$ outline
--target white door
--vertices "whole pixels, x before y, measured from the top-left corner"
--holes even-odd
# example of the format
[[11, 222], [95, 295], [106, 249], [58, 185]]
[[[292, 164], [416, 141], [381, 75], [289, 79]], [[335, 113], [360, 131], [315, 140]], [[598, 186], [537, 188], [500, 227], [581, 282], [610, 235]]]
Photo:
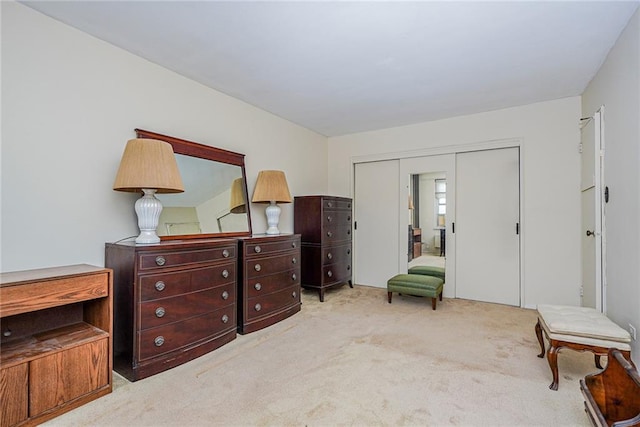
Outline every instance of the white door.
[[499, 149], [460, 153], [456, 157], [456, 218], [454, 230], [456, 241], [456, 297], [467, 299], [520, 306], [520, 254], [519, 229], [519, 148]]
[[399, 160], [390, 160], [381, 162], [359, 163], [355, 165], [354, 192], [354, 282], [358, 284], [386, 288], [386, 281], [398, 273], [398, 255], [399, 251], [398, 240], [399, 166]]
[[581, 306], [596, 308], [599, 312], [603, 310], [603, 287], [602, 251], [601, 180], [601, 109], [581, 128], [581, 190], [582, 215], [581, 239], [582, 271]]

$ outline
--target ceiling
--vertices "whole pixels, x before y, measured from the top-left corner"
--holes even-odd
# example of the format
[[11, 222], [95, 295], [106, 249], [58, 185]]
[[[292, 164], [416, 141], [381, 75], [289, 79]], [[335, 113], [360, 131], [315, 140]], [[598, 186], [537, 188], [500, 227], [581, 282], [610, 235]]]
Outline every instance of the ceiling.
[[22, 1], [23, 4], [189, 78], [327, 136], [333, 136], [397, 126], [578, 95], [582, 93], [640, 3], [636, 1], [528, 1], [494, 2], [424, 1], [420, 2], [272, 1]]

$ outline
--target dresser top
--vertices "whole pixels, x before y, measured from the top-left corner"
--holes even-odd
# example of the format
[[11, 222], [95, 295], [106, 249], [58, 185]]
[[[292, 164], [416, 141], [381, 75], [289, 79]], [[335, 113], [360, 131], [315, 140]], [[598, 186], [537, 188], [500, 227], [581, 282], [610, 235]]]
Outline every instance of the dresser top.
[[201, 246], [210, 247], [214, 244], [222, 245], [229, 244], [233, 245], [237, 243], [237, 238], [211, 238], [207, 239], [196, 239], [174, 240], [165, 240], [155, 244], [137, 244], [132, 240], [105, 244], [108, 246], [119, 246], [131, 248], [142, 251], [152, 251], [170, 249], [176, 249], [189, 247], [190, 248], [196, 248]]

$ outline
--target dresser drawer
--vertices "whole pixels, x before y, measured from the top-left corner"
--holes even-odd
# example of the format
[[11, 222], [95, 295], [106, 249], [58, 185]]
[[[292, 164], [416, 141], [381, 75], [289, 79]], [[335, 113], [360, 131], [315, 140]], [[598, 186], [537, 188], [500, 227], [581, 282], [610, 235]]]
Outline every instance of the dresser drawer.
[[346, 262], [337, 263], [325, 266], [323, 266], [323, 271], [322, 284], [326, 284], [344, 282], [351, 278], [351, 261], [344, 261]]
[[139, 269], [142, 271], [163, 268], [177, 267], [202, 263], [208, 263], [214, 261], [228, 259], [235, 259], [236, 255], [236, 247], [233, 245], [227, 245], [218, 247], [203, 249], [169, 251], [146, 253], [140, 254]]
[[345, 245], [322, 247], [322, 264], [327, 265], [335, 263], [346, 262], [351, 263], [351, 243]]
[[339, 199], [335, 198], [325, 197], [323, 201], [323, 205], [324, 209], [333, 209], [350, 210], [352, 205], [351, 200]]
[[277, 292], [253, 298], [249, 298], [246, 303], [246, 320], [251, 321], [255, 319], [271, 315], [273, 312], [280, 311], [297, 304], [300, 304], [300, 285], [294, 285]]
[[334, 242], [347, 241], [351, 241], [351, 226], [337, 225], [324, 226], [322, 232], [322, 237], [321, 235], [323, 245], [329, 245]]
[[236, 263], [232, 261], [220, 265], [182, 271], [171, 273], [163, 273], [140, 276], [140, 301], [154, 300], [160, 298], [165, 298], [186, 293], [193, 292], [229, 283], [235, 283], [236, 277]]
[[247, 280], [247, 286], [246, 295], [250, 298], [271, 293], [296, 284], [300, 284], [300, 267], [294, 269], [270, 275], [253, 278]]
[[264, 256], [276, 252], [300, 248], [300, 238], [292, 238], [280, 241], [257, 243], [249, 243], [246, 245], [245, 258], [249, 258], [257, 256]]
[[352, 216], [351, 211], [341, 210], [325, 210], [323, 213], [323, 223], [324, 227], [337, 226], [347, 226], [351, 227]]
[[145, 360], [180, 348], [189, 345], [193, 345], [202, 340], [208, 337], [213, 337], [230, 329], [236, 329], [235, 305], [230, 305], [221, 309], [196, 317], [190, 318], [186, 320], [153, 328], [138, 332], [139, 337], [138, 346], [139, 360]]
[[248, 259], [246, 262], [246, 273], [247, 279], [263, 276], [290, 270], [300, 265], [300, 260], [299, 253], [298, 251], [278, 256], [257, 258]]
[[140, 304], [139, 311], [140, 319], [139, 328], [142, 330], [178, 321], [195, 316], [201, 315], [226, 306], [235, 303], [236, 295], [236, 287], [234, 283], [230, 283], [222, 286], [205, 290], [157, 300], [149, 301]]

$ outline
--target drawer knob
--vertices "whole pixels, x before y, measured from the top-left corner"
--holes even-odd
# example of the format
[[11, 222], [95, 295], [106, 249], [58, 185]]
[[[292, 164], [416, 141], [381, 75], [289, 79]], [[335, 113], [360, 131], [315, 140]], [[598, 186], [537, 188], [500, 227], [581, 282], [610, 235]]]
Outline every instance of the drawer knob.
[[260, 291], [262, 287], [263, 286], [259, 283], [256, 283], [254, 286], [254, 288], [258, 291]]
[[292, 297], [295, 298], [297, 297], [297, 292], [293, 291], [292, 293]]
[[292, 248], [296, 248], [297, 247], [297, 243], [295, 242], [296, 241], [292, 242]]
[[332, 221], [332, 216], [328, 215], [330, 216], [327, 216], [327, 221], [330, 222]]
[[221, 321], [226, 324], [229, 320], [229, 316], [225, 314], [225, 315], [222, 316]]
[[259, 272], [260, 270], [261, 272], [261, 265], [259, 264], [255, 264], [254, 269]]
[[349, 228], [347, 231], [347, 235], [350, 235], [351, 234], [351, 230]]
[[230, 252], [226, 249], [224, 249], [222, 253], [222, 254], [224, 258], [228, 258], [230, 256]]
[[3, 333], [2, 335], [5, 337], [10, 337], [12, 335], [12, 331], [10, 329], [6, 329]]
[[222, 299], [225, 300], [227, 300], [229, 297], [229, 293], [227, 291], [223, 291], [222, 295]]
[[292, 275], [292, 277], [291, 275], [293, 281], [297, 280], [297, 276], [294, 272]]
[[155, 309], [155, 314], [158, 318], [162, 318], [165, 314], [165, 308], [163, 307], [159, 307]]
[[327, 252], [327, 257], [330, 261], [333, 257], [333, 256], [331, 252], [330, 252], [328, 254]]
[[328, 277], [332, 277], [333, 275], [332, 271], [330, 269], [327, 273], [327, 274]]
[[292, 258], [292, 264], [296, 264], [297, 263], [297, 259], [295, 258], [296, 257]]
[[333, 206], [332, 202], [327, 202], [327, 207], [331, 208]]
[[347, 221], [351, 221], [351, 216], [347, 216]]
[[347, 249], [347, 255], [350, 255], [351, 253], [351, 249]]
[[157, 256], [155, 259], [155, 261], [158, 266], [162, 266], [165, 265], [166, 261], [166, 259], [162, 256]]
[[327, 234], [328, 237], [332, 237], [333, 233], [330, 231], [328, 231]]
[[164, 282], [162, 281], [157, 281], [154, 286], [157, 291], [162, 291], [164, 290], [166, 286]]
[[228, 278], [229, 276], [229, 271], [225, 269], [225, 270], [222, 271], [222, 277], [224, 278]]
[[350, 265], [347, 265], [347, 271], [350, 271], [351, 268]]
[[259, 304], [255, 304], [254, 308], [256, 312], [257, 311], [260, 311], [262, 307], [261, 308], [261, 304], [257, 303]]
[[164, 344], [165, 340], [166, 339], [162, 336], [159, 336], [154, 339], [154, 344], [158, 347], [162, 346]]
[[258, 245], [257, 244], [254, 248], [254, 250], [256, 253], [260, 253], [261, 251], [261, 247]]

